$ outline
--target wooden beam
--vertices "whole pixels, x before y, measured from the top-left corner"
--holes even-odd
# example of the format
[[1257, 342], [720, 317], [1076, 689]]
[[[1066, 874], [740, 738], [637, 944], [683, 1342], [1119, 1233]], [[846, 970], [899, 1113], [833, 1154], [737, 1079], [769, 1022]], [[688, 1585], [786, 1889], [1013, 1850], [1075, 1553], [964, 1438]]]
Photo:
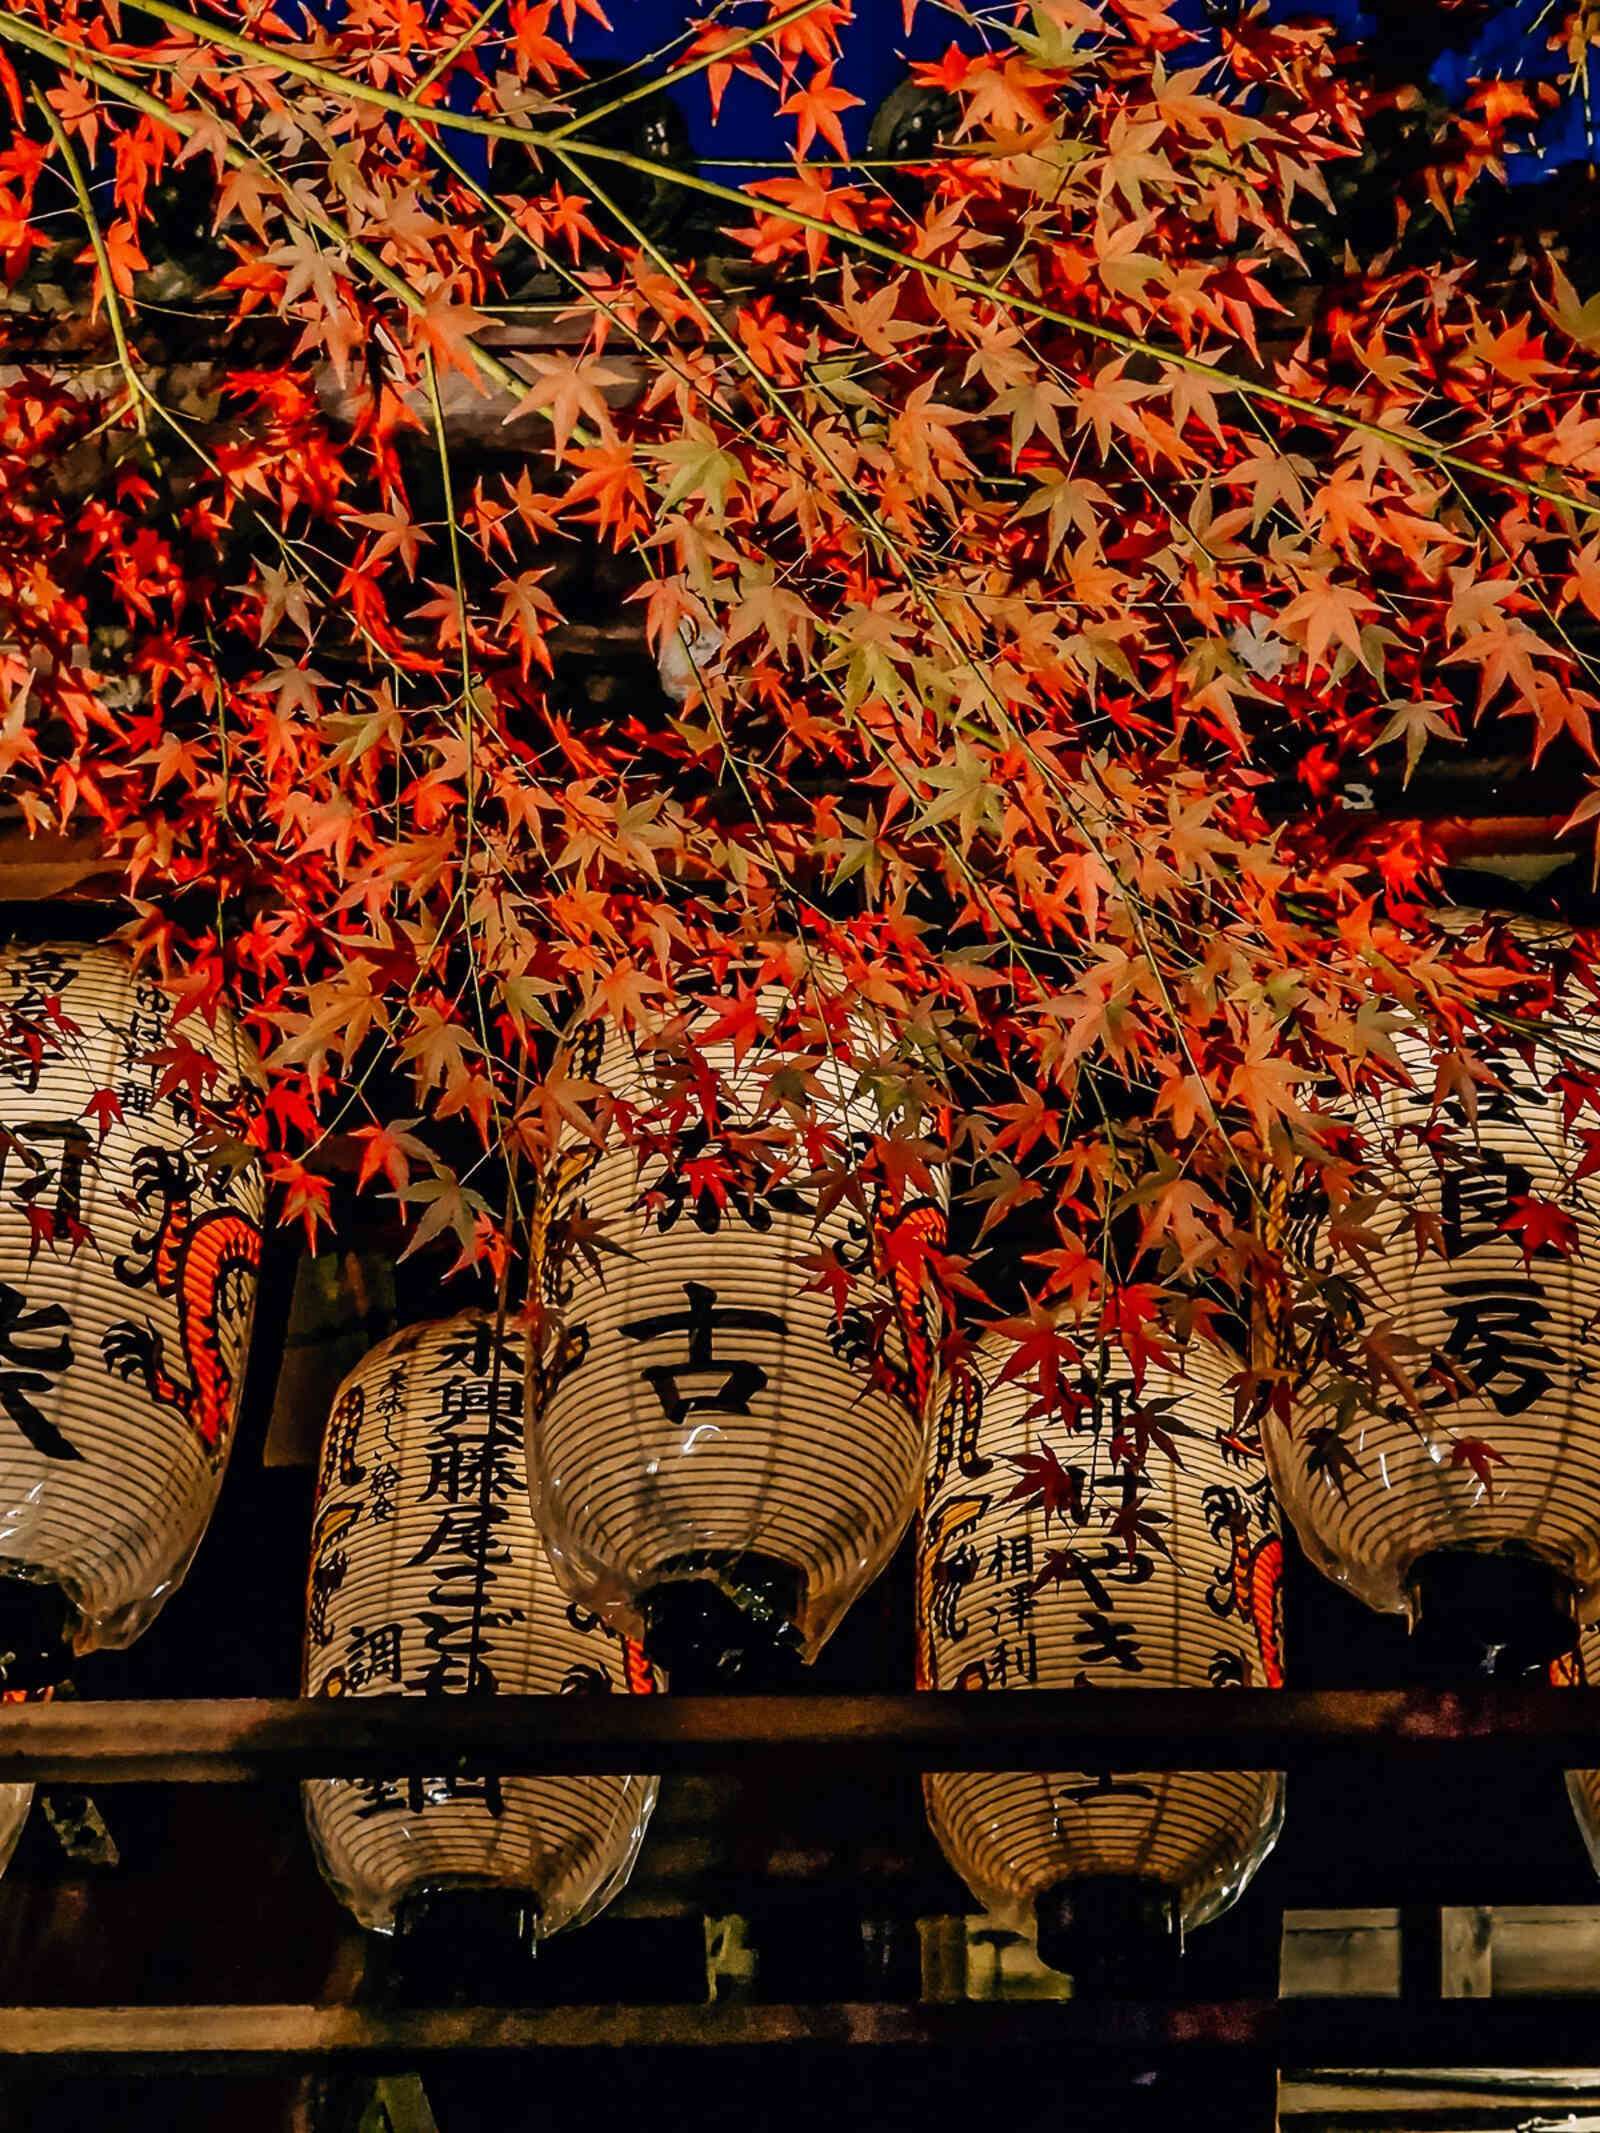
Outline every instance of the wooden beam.
[[106, 854], [96, 834], [71, 836], [45, 831], [31, 836], [22, 828], [7, 824], [0, 828], [0, 903], [47, 902], [97, 879], [122, 875], [125, 863]]
[[538, 2051], [597, 2056], [623, 2051], [669, 2062], [698, 2051], [772, 2055], [873, 2051], [969, 2055], [977, 2052], [1088, 2061], [1102, 2068], [1119, 2056], [1136, 2073], [1141, 2061], [1177, 2053], [1319, 2069], [1445, 2065], [1530, 2068], [1573, 2064], [1597, 2056], [1595, 2001], [1577, 1996], [1537, 2001], [1463, 2002], [1422, 2011], [1399, 2003], [1350, 1999], [1198, 2003], [1050, 2002], [966, 2002], [948, 2005], [625, 2006], [417, 2009], [266, 2005], [87, 2007], [0, 2006], [0, 2063], [14, 2073], [47, 2060], [50, 2072], [246, 2072], [319, 2063], [396, 2070], [426, 2063]]
[[1375, 1763], [1446, 1764], [1486, 1776], [1506, 1770], [1600, 1766], [1600, 1689], [1484, 1688], [1451, 1691], [1356, 1692], [1163, 1690], [720, 1698], [416, 1698], [36, 1704], [0, 1709], [0, 1781], [247, 1783], [312, 1775], [404, 1774], [487, 1766], [509, 1773], [612, 1773], [762, 1769], [765, 1773], [1041, 1769], [1326, 1769], [1332, 1760], [1369, 1772]]

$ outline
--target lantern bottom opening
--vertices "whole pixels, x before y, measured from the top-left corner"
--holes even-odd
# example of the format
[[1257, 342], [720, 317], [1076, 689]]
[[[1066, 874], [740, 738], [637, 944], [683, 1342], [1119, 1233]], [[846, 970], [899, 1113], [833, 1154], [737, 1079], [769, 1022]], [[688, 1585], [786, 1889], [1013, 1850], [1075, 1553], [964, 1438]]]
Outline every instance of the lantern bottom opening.
[[78, 1623], [78, 1612], [61, 1586], [14, 1568], [0, 1571], [0, 1692], [38, 1694], [61, 1685], [70, 1671], [74, 1657], [72, 1639]]
[[637, 1599], [645, 1650], [679, 1693], [772, 1691], [794, 1683], [804, 1663], [805, 1651], [798, 1623], [805, 1597], [805, 1576], [791, 1565], [761, 1554], [706, 1550], [663, 1562], [658, 1578]]
[[1579, 1633], [1572, 1584], [1554, 1565], [1528, 1551], [1447, 1549], [1427, 1553], [1414, 1565], [1409, 1582], [1413, 1609], [1415, 1655], [1430, 1674], [1512, 1679], [1541, 1672], [1576, 1645]]
[[1035, 1903], [1039, 1958], [1046, 1966], [1071, 1976], [1077, 1995], [1110, 1993], [1140, 1996], [1163, 1993], [1176, 1985], [1183, 1943], [1178, 1897], [1167, 1885], [1148, 1877], [1107, 1875], [1071, 1878], [1040, 1894]]
[[527, 1978], [538, 1947], [540, 1910], [538, 1899], [530, 1890], [483, 1884], [424, 1883], [407, 1891], [396, 1907], [392, 1939], [382, 1960], [385, 1995], [441, 2005], [516, 2002], [518, 1980]]

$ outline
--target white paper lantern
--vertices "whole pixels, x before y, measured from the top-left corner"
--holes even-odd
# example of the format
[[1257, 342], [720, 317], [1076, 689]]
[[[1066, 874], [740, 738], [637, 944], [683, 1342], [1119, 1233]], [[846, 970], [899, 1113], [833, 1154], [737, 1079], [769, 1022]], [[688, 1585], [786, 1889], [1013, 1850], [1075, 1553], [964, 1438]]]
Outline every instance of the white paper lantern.
[[[1077, 1425], [1031, 1419], [1028, 1389], [1000, 1375], [1013, 1348], [991, 1336], [979, 1344], [976, 1381], [949, 1386], [941, 1404], [920, 1531], [917, 1592], [919, 1686], [933, 1690], [1280, 1687], [1282, 1541], [1261, 1459], [1236, 1437], [1226, 1369], [1214, 1353], [1190, 1350], [1185, 1376], [1152, 1365], [1139, 1392], [1125, 1371], [1101, 1385]], [[1058, 1772], [933, 1774], [924, 1781], [930, 1823], [949, 1861], [982, 1903], [1015, 1924], [1040, 1907], [1088, 1887], [1133, 1889], [1182, 1930], [1209, 1921], [1238, 1897], [1270, 1850], [1282, 1821], [1283, 1779], [1273, 1773]], [[1182, 1466], [1152, 1444], [1142, 1478], [1132, 1478], [1117, 1442], [1145, 1421], [1171, 1433]], [[1147, 1531], [1132, 1560], [1123, 1540], [1134, 1512]], [[1047, 1477], [1049, 1500], [1029, 1502], [1030, 1487]]]
[[[779, 1186], [718, 1199], [694, 1177], [695, 1162], [716, 1157], [727, 1133], [755, 1127], [773, 1051], [758, 1041], [736, 1065], [732, 1044], [713, 1041], [701, 1053], [724, 1079], [729, 1104], [719, 1134], [680, 1138], [681, 1168], [668, 1176], [660, 1160], [621, 1145], [571, 1147], [547, 1198], [557, 1214], [574, 1207], [616, 1247], [596, 1268], [575, 1255], [547, 1260], [542, 1293], [553, 1327], [533, 1396], [528, 1450], [537, 1517], [566, 1588], [622, 1629], [648, 1635], [658, 1596], [708, 1584], [730, 1594], [811, 1658], [893, 1551], [912, 1516], [924, 1461], [933, 1348], [913, 1278], [891, 1279], [895, 1224], [942, 1235], [942, 1211], [926, 1198], [870, 1221], [846, 1201], [819, 1216], [801, 1164]], [[846, 1061], [813, 1058], [812, 1120], [847, 1144], [878, 1122]], [[613, 1093], [648, 1111], [660, 1101], [647, 1068], [614, 1036], [594, 1074]], [[864, 1275], [868, 1302], [838, 1313], [818, 1274], [826, 1252]]]
[[173, 999], [114, 946], [13, 945], [0, 953], [0, 1573], [19, 1591], [62, 1595], [76, 1650], [125, 1646], [146, 1627], [183, 1575], [209, 1520], [232, 1439], [256, 1287], [263, 1194], [258, 1174], [206, 1171], [188, 1085], [181, 1078], [163, 1094], [170, 1064], [151, 1056], [182, 1038], [217, 1067], [203, 1100], [222, 1107], [260, 1077], [256, 1057], [223, 1008], [211, 1027], [193, 1013], [172, 1030]]
[[[1600, 1201], [1591, 1182], [1574, 1182], [1583, 1149], [1564, 1129], [1556, 1056], [1547, 1047], [1497, 1066], [1507, 1093], [1480, 1087], [1475, 1130], [1452, 1099], [1431, 1112], [1433, 1073], [1425, 1047], [1407, 1035], [1398, 1046], [1418, 1086], [1369, 1098], [1353, 1116], [1365, 1139], [1401, 1148], [1397, 1188], [1444, 1245], [1421, 1258], [1401, 1216], [1390, 1207], [1373, 1224], [1382, 1239], [1365, 1267], [1344, 1263], [1368, 1324], [1390, 1323], [1401, 1368], [1423, 1382], [1418, 1413], [1395, 1392], [1381, 1416], [1360, 1415], [1344, 1435], [1338, 1460], [1319, 1458], [1312, 1432], [1329, 1418], [1312, 1375], [1290, 1429], [1269, 1426], [1265, 1442], [1279, 1498], [1317, 1566], [1374, 1608], [1418, 1619], [1417, 1580], [1441, 1562], [1492, 1556], [1506, 1572], [1543, 1563], [1568, 1590], [1566, 1602], [1586, 1621], [1600, 1608], [1600, 1375], [1594, 1342], [1600, 1311]], [[1527, 1196], [1556, 1203], [1577, 1225], [1570, 1256], [1518, 1233], [1519, 1203]], [[1432, 1120], [1458, 1155], [1443, 1172], [1417, 1136]], [[1325, 1264], [1328, 1252], [1315, 1234], [1299, 1246]]]
[[[656, 1682], [641, 1656], [560, 1592], [529, 1515], [523, 1453], [523, 1360], [520, 1344], [496, 1337], [491, 1317], [469, 1312], [445, 1322], [407, 1329], [374, 1349], [340, 1387], [327, 1424], [315, 1512], [305, 1651], [305, 1692], [313, 1696], [650, 1693]], [[327, 1881], [366, 1927], [388, 1932], [406, 1900], [447, 1890], [508, 1890], [532, 1899], [540, 1938], [592, 1917], [625, 1885], [656, 1798], [656, 1781], [637, 1777], [456, 1777], [307, 1782], [303, 1794], [314, 1843]]]
[[0, 1874], [4, 1873], [16, 1849], [28, 1816], [34, 1788], [30, 1785], [0, 1787]]

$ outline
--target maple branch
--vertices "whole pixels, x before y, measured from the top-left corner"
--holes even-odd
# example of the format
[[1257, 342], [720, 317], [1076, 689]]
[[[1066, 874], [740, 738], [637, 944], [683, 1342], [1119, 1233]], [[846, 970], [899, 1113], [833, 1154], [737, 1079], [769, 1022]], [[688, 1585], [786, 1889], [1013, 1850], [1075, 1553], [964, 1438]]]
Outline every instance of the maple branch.
[[[0, 12], [0, 39], [8, 38], [53, 61], [69, 73], [83, 75], [187, 139], [199, 138], [232, 169], [263, 172], [273, 183], [283, 205], [302, 228], [313, 229], [363, 267], [374, 280], [415, 316], [427, 316], [428, 300], [314, 199], [295, 187], [272, 161], [225, 135], [219, 149], [207, 129], [107, 67], [83, 57], [79, 49]], [[463, 332], [458, 341], [485, 380], [521, 400], [526, 397], [526, 380], [473, 336]], [[595, 442], [594, 433], [581, 423], [574, 423], [572, 434], [584, 442]], [[216, 125], [221, 122], [211, 106], [199, 106]], [[549, 409], [538, 409], [546, 421], [553, 422]]]
[[[619, 206], [596, 188], [596, 197], [627, 226], [629, 233], [697, 310], [789, 428], [843, 484], [847, 494], [854, 494], [854, 487], [805, 428], [739, 342], [716, 317], [680, 271], [638, 227], [627, 220]], [[999, 907], [942, 822], [926, 823], [943, 849], [947, 860], [972, 896], [981, 904], [1017, 961], [1044, 997], [1048, 991]], [[869, 508], [864, 505], [865, 518], [856, 520], [863, 530], [882, 539], [897, 562], [908, 585], [961, 658], [965, 658], [985, 689], [999, 703], [991, 684], [953, 634], [941, 609], [900, 547]], [[905, 767], [866, 722], [845, 705], [843, 688], [835, 686], [834, 693], [858, 733], [862, 736], [922, 816], [928, 811]], [[1084, 1076], [1099, 1108], [1114, 1176], [1118, 1161], [1115, 1131], [1093, 1071], [1087, 1071]], [[1252, 1192], [1256, 1189], [1206, 1091], [1206, 1101], [1213, 1127], [1220, 1132], [1229, 1155]], [[1113, 880], [1118, 876], [1081, 822], [1078, 826]], [[1170, 1014], [1177, 1012], [1157, 971], [1158, 983]], [[1015, 738], [1032, 760], [1033, 752], [1013, 726]], [[1123, 894], [1132, 904], [1134, 892], [1123, 883]], [[1188, 1054], [1187, 1037], [1180, 1029], [1179, 1039]], [[558, 148], [558, 159], [567, 160]], [[1147, 960], [1152, 955], [1146, 943]]]
[[[597, 289], [581, 281], [569, 266], [537, 243], [519, 221], [442, 145], [438, 153], [448, 169], [497, 217], [509, 235], [527, 244], [544, 266], [586, 302], [591, 304], [645, 356], [659, 363], [686, 386], [700, 391], [700, 384], [668, 350], [662, 350]], [[736, 753], [708, 692], [702, 687], [702, 699], [725, 761], [749, 809], [751, 821], [763, 843], [780, 894], [822, 916], [820, 908], [791, 882], [771, 837], [764, 814], [748, 784], [746, 761]], [[754, 442], [754, 433], [731, 407], [707, 395], [707, 402], [735, 432]], [[630, 538], [630, 548], [649, 578], [657, 578], [656, 558], [636, 534]], [[619, 207], [609, 201], [605, 203], [642, 246], [647, 243]], [[690, 644], [684, 648], [698, 680], [701, 673]]]
[[[692, 304], [789, 430], [841, 485], [859, 526], [887, 550], [912, 593], [958, 660], [966, 665], [990, 701], [1000, 725], [1066, 806], [1067, 812], [1112, 881], [1117, 881], [1172, 1030], [1203, 1093], [1209, 1124], [1220, 1136], [1230, 1161], [1254, 1200], [1259, 1191], [1212, 1099], [1138, 906], [1140, 899], [1130, 885], [1122, 882], [1108, 855], [1082, 817], [1076, 799], [1066, 791], [1014, 723], [985, 668], [960, 641], [902, 545], [864, 502], [854, 509], [856, 489], [806, 425], [802, 424], [724, 322], [716, 318], [681, 272], [635, 225], [628, 224], [629, 233]], [[991, 903], [990, 912], [1026, 971], [1038, 982], [1026, 956]], [[895, 772], [922, 815], [928, 812], [898, 764]], [[597, 189], [597, 196], [612, 214], [622, 215], [617, 205]], [[975, 878], [962, 860], [962, 878], [971, 884]], [[556, 149], [557, 158], [566, 163], [566, 152]], [[939, 839], [951, 849], [947, 835]]]
[[121, 301], [101, 228], [81, 165], [60, 119], [45, 97], [35, 88], [32, 99], [45, 120], [59, 153], [63, 157], [90, 241], [119, 364], [128, 387], [130, 402], [140, 435], [148, 441], [148, 425], [145, 402], [151, 396], [135, 368], [122, 314]]
[[[1410, 429], [1394, 429], [1262, 382], [1112, 326], [1059, 310], [1022, 290], [1005, 288], [929, 260], [918, 258], [860, 232], [762, 196], [757, 207], [749, 194], [630, 151], [569, 138], [561, 146], [579, 159], [609, 162], [669, 185], [825, 234], [847, 247], [963, 292], [1082, 334], [1124, 352], [1168, 363], [1225, 389], [1278, 406], [1314, 422], [1386, 442], [1501, 488], [1600, 518], [1600, 505], [1548, 484], [1523, 480], [1436, 444]], [[493, 139], [514, 141], [533, 151], [552, 148], [553, 134], [476, 114], [445, 112], [258, 43], [159, 0], [125, 0], [137, 10], [252, 61], [282, 68], [332, 93], [372, 104], [427, 128], [452, 127]]]
[[[65, 63], [189, 139], [201, 133], [200, 125], [108, 70], [79, 60], [72, 48], [59, 46], [48, 35], [0, 14], [0, 37], [11, 36], [40, 56]], [[224, 141], [223, 158], [230, 168], [263, 171], [277, 187], [283, 203], [305, 228], [319, 227], [331, 241], [356, 247], [358, 242], [288, 184], [276, 167], [250, 149]], [[136, 400], [153, 411], [219, 481], [228, 481], [221, 465], [131, 367], [125, 371]], [[303, 543], [290, 538], [270, 517], [262, 517], [264, 529], [284, 559], [294, 564], [318, 590], [331, 596], [331, 588]], [[522, 392], [522, 381], [473, 343], [474, 353], [482, 353], [494, 382], [510, 379], [509, 389]], [[357, 618], [358, 633], [383, 664], [391, 664], [364, 621]], [[410, 301], [409, 287], [392, 276], [395, 293]], [[379, 269], [379, 279], [390, 275], [384, 263], [369, 254], [367, 259]], [[56, 131], [55, 113], [46, 103], [45, 114]], [[69, 144], [67, 151], [69, 169], [75, 167]]]

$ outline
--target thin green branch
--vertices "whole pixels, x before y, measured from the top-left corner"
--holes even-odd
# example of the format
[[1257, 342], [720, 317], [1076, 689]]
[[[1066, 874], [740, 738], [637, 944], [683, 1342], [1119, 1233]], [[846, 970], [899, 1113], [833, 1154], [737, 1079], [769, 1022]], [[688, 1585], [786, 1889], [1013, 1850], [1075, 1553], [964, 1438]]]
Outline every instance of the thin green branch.
[[149, 430], [145, 404], [149, 393], [135, 366], [122, 314], [120, 294], [85, 175], [70, 139], [54, 109], [39, 90], [33, 90], [33, 101], [43, 116], [64, 163], [85, 224], [96, 264], [119, 365], [126, 382], [139, 434], [148, 441]]

